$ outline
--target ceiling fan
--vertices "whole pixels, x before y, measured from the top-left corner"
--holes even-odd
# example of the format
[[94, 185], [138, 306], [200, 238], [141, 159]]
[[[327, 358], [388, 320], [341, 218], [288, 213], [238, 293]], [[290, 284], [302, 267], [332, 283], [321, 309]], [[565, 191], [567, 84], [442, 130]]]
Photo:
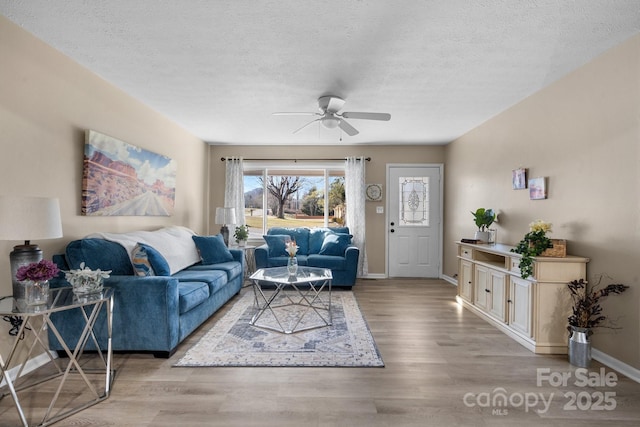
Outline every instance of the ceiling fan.
[[345, 101], [341, 98], [334, 96], [323, 96], [318, 99], [319, 112], [285, 112], [273, 113], [273, 115], [306, 115], [317, 116], [319, 117], [299, 128], [293, 132], [295, 134], [315, 122], [319, 122], [325, 127], [331, 129], [338, 127], [350, 136], [356, 135], [360, 132], [343, 119], [361, 119], [370, 120], [389, 121], [391, 117], [388, 113], [349, 112], [338, 113], [344, 105]]

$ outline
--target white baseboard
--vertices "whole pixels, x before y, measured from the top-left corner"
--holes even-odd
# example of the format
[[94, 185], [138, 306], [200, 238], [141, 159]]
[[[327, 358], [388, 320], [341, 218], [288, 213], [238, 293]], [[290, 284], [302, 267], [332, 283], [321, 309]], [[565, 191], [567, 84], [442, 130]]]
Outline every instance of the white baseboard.
[[614, 369], [624, 375], [636, 382], [640, 383], [640, 370], [629, 365], [605, 353], [594, 348], [592, 348], [592, 358], [613, 369]]
[[[35, 357], [30, 359], [26, 362], [25, 367], [21, 375], [25, 375], [50, 362], [49, 355], [48, 357], [46, 353], [42, 353]], [[18, 373], [19, 366], [16, 366], [6, 372], [14, 382]], [[0, 387], [4, 387], [6, 385], [6, 381], [3, 379], [0, 383]], [[57, 354], [53, 351], [50, 356], [55, 359], [57, 358]]]
[[372, 274], [370, 273], [365, 276], [360, 276], [357, 278], [364, 279], [385, 279], [388, 277], [384, 274]]
[[442, 279], [456, 286], [457, 286], [457, 279], [453, 277], [446, 275], [442, 275], [441, 278]]

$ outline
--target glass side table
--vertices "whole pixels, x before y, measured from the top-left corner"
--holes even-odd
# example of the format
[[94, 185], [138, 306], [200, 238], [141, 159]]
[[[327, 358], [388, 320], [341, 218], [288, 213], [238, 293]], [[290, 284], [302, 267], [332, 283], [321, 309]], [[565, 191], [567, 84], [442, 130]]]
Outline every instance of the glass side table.
[[[250, 280], [250, 276], [254, 273], [256, 269], [255, 258], [255, 245], [247, 245], [243, 246], [233, 246], [229, 249], [236, 249], [243, 250], [245, 262], [244, 281], [245, 283]], [[248, 285], [244, 286], [250, 286], [250, 281]]]
[[[36, 426], [47, 426], [78, 412], [103, 400], [109, 396], [115, 372], [112, 368], [112, 352], [111, 341], [112, 333], [113, 289], [105, 288], [102, 292], [79, 298], [74, 295], [70, 287], [50, 289], [48, 303], [37, 306], [27, 306], [24, 301], [8, 297], [0, 298], [0, 316], [19, 316], [23, 320], [5, 362], [0, 354], [0, 380], [4, 380], [6, 384], [0, 390], [0, 399], [11, 394], [23, 426], [29, 427], [19, 396], [21, 391], [40, 386], [47, 382], [56, 380], [57, 384], [50, 403], [43, 416]], [[80, 337], [74, 348], [69, 348], [50, 317], [55, 313], [67, 310], [80, 310], [84, 319], [84, 323]], [[56, 407], [60, 395], [69, 391], [65, 386], [72, 376], [79, 376], [88, 391], [82, 391], [91, 398], [72, 408]], [[31, 357], [37, 356], [34, 352], [39, 347], [47, 355], [55, 368], [53, 375], [32, 379], [32, 373], [24, 373], [25, 368]], [[108, 336], [108, 349], [100, 349], [94, 331], [99, 315], [104, 309]], [[68, 358], [55, 359], [46, 345], [47, 327], [56, 336]], [[86, 345], [90, 340], [95, 346], [96, 350], [97, 367], [88, 367], [81, 363]], [[13, 369], [16, 373], [13, 380], [8, 372], [13, 360], [20, 354], [24, 354], [23, 360], [16, 360]], [[97, 374], [105, 378], [99, 382], [91, 381], [90, 376]]]

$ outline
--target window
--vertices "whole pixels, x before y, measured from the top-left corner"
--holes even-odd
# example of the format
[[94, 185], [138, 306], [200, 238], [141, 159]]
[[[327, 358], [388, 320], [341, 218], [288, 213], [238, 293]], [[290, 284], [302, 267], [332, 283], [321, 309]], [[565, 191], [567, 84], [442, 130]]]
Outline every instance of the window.
[[251, 162], [244, 162], [245, 222], [249, 226], [250, 238], [261, 238], [270, 227], [337, 227], [343, 225], [346, 214], [344, 179], [344, 166], [342, 162], [337, 164], [305, 166], [297, 164], [292, 166], [278, 165], [262, 165]]

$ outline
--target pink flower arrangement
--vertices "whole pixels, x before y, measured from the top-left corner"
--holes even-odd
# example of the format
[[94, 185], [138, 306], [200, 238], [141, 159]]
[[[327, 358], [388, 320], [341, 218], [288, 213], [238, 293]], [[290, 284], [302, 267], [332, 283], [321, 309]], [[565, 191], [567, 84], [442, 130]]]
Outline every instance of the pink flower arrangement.
[[49, 280], [58, 275], [59, 271], [58, 267], [51, 261], [44, 259], [41, 261], [17, 268], [16, 276], [17, 280], [21, 281], [30, 280], [34, 282], [40, 282]]
[[296, 244], [295, 240], [293, 240], [286, 243], [286, 251], [289, 255], [290, 257], [294, 257], [296, 254], [299, 247]]

